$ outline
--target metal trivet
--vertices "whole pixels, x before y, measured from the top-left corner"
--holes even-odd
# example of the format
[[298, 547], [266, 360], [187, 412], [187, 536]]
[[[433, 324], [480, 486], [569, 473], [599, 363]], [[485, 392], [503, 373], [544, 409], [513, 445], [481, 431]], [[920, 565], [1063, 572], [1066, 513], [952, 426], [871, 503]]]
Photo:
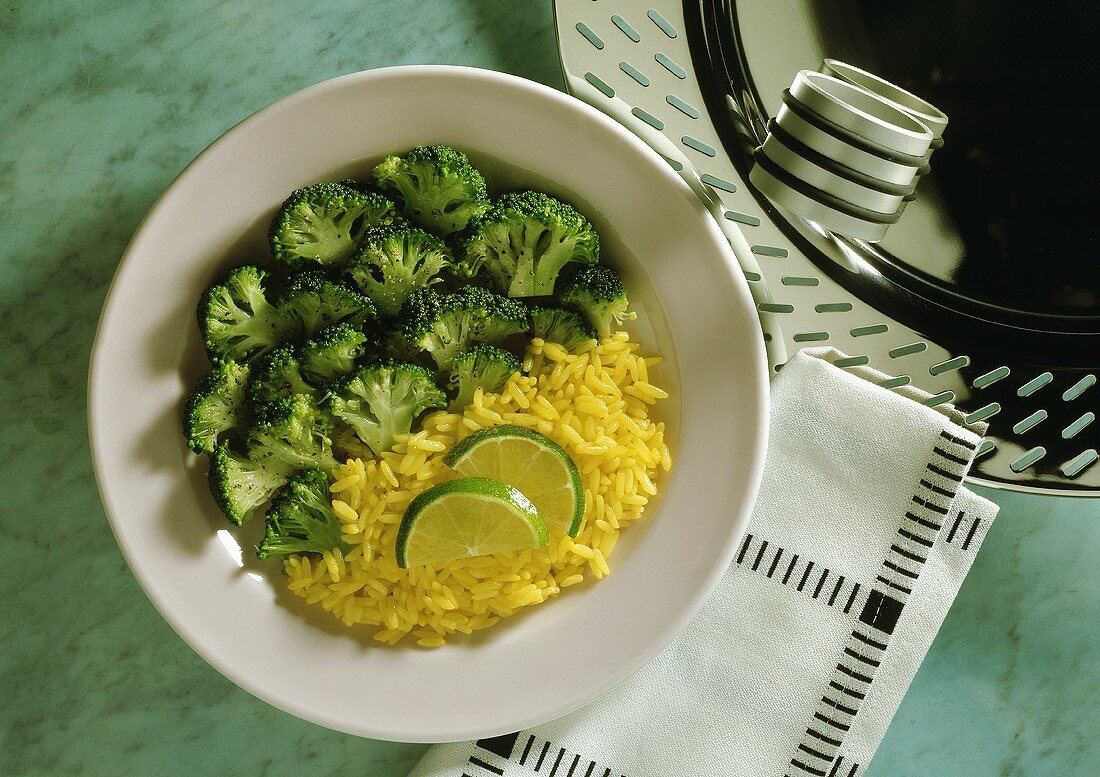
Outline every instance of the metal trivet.
[[[651, 0], [645, 4], [623, 0], [554, 0], [559, 50], [567, 86], [574, 95], [605, 111], [657, 147], [675, 169], [688, 164], [720, 198], [725, 218], [741, 227], [752, 254], [739, 257], [762, 319], [771, 367], [778, 371], [792, 353], [805, 346], [828, 344], [852, 356], [844, 366], [868, 364], [893, 377], [887, 386], [913, 384], [933, 394], [929, 404], [952, 402], [969, 414], [968, 421], [986, 420], [990, 427], [971, 472], [971, 479], [985, 485], [1022, 491], [1100, 497], [1099, 428], [1096, 421], [1096, 368], [1053, 368], [1021, 362], [1008, 341], [993, 348], [949, 346], [956, 338], [942, 336], [935, 326], [922, 326], [923, 335], [861, 297], [886, 305], [888, 301], [870, 291], [856, 295], [844, 272], [874, 279], [877, 273], [858, 251], [849, 251], [804, 221], [792, 232], [791, 215], [780, 213], [752, 193], [743, 169], [727, 154], [695, 71], [683, 5], [676, 0]], [[829, 241], [835, 266], [818, 266], [808, 253]], [[742, 107], [727, 96], [735, 126]], [[1085, 363], [1100, 363], [1100, 353], [1092, 353]], [[743, 125], [736, 130], [751, 135], [755, 128]], [[654, 144], [654, 132], [665, 137]]]

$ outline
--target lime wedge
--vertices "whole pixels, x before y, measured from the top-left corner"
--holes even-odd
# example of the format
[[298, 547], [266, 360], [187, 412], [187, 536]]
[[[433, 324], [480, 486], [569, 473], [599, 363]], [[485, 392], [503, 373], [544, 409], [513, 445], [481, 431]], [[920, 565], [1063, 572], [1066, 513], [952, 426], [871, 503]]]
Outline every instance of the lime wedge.
[[428, 489], [412, 500], [403, 517], [396, 541], [396, 558], [401, 568], [448, 562], [462, 558], [543, 547], [548, 544], [549, 536], [546, 526], [532, 503], [516, 489], [501, 482], [481, 477], [470, 477], [447, 482]]
[[552, 534], [577, 536], [584, 519], [584, 494], [577, 466], [565, 450], [544, 435], [526, 428], [505, 424], [482, 429], [466, 437], [451, 450], [444, 459], [445, 463], [461, 475], [486, 477], [506, 483], [518, 489], [533, 503]]

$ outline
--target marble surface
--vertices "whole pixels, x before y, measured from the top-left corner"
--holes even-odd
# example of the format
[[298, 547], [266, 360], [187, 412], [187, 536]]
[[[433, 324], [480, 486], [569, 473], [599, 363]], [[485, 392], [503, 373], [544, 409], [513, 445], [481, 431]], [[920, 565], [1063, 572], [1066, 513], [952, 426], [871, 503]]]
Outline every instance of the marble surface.
[[[0, 255], [0, 454], [5, 496], [0, 516], [0, 775], [300, 774], [404, 775], [424, 746], [369, 741], [334, 733], [279, 712], [233, 686], [194, 654], [157, 615], [128, 571], [109, 531], [96, 492], [86, 438], [85, 371], [100, 307], [127, 240], [155, 198], [190, 159], [228, 127], [280, 96], [320, 80], [355, 70], [399, 63], [444, 62], [504, 70], [561, 87], [549, 3], [494, 0], [335, 0], [327, 3], [196, 0], [162, 3], [128, 0], [11, 1], [0, 7], [0, 199], [5, 235]], [[1100, 566], [1093, 560], [1100, 541], [1100, 503], [990, 493], [1004, 509], [867, 775], [1091, 775], [1100, 771]]]

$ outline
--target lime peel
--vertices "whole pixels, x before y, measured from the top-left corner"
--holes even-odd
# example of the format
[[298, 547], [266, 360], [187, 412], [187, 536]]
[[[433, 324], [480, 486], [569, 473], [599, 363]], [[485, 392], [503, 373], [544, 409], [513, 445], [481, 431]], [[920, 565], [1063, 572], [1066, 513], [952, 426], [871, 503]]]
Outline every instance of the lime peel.
[[447, 482], [426, 490], [413, 499], [403, 517], [396, 541], [396, 557], [400, 568], [442, 563], [475, 556], [545, 547], [550, 540], [546, 525], [529, 499], [512, 486], [485, 477], [468, 477]]
[[585, 501], [580, 473], [574, 461], [564, 449], [548, 437], [532, 429], [510, 424], [501, 424], [476, 431], [457, 443], [443, 459], [444, 463], [461, 475], [486, 477], [506, 483], [516, 488], [534, 504], [552, 534], [576, 537], [583, 525]]

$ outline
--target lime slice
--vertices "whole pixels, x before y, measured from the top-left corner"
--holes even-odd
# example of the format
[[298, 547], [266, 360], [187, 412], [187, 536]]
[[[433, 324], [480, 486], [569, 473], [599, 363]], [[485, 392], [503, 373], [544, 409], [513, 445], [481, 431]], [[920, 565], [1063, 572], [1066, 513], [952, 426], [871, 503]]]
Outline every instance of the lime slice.
[[444, 457], [444, 462], [461, 475], [487, 477], [506, 483], [520, 490], [535, 506], [550, 532], [556, 536], [563, 534], [575, 537], [580, 530], [584, 516], [584, 494], [577, 466], [565, 450], [544, 435], [529, 429], [513, 425], [498, 425], [477, 431], [462, 440]]
[[462, 558], [543, 547], [548, 544], [549, 536], [546, 526], [532, 503], [516, 489], [501, 482], [481, 477], [470, 477], [447, 482], [428, 489], [412, 500], [403, 517], [396, 542], [396, 558], [401, 568], [448, 562]]

